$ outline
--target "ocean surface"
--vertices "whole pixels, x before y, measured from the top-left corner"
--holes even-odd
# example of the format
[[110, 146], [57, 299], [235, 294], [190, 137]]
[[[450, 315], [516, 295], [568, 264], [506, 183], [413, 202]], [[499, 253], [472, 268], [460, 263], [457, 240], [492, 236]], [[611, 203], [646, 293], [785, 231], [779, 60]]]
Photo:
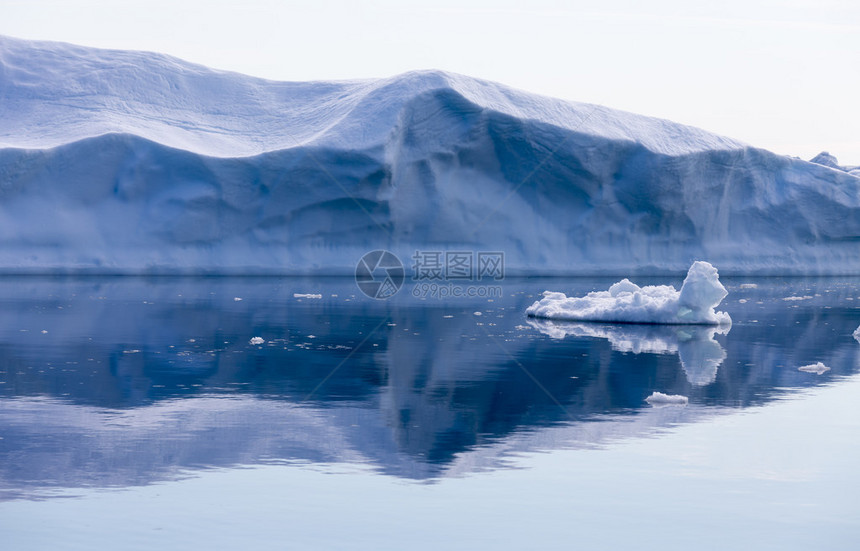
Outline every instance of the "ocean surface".
[[[555, 323], [530, 321], [523, 312], [545, 289], [575, 294], [605, 289], [618, 278], [518, 279], [432, 287], [409, 281], [387, 301], [367, 298], [351, 278], [0, 277], [0, 532], [3, 549], [598, 549], [850, 549], [860, 537], [860, 344], [851, 335], [860, 322], [860, 278], [722, 278], [730, 294], [718, 309], [731, 314], [732, 328]], [[644, 400], [654, 392], [687, 396], [688, 404], [654, 407]], [[821, 374], [797, 369], [819, 362], [830, 368]], [[635, 283], [681, 284], [678, 280], [638, 278]]]

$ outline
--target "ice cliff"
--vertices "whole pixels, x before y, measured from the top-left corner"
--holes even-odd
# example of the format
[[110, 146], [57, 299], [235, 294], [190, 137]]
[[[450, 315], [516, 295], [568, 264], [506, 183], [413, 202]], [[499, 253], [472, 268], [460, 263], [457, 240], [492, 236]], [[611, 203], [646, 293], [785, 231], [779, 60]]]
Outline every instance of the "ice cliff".
[[386, 79], [342, 82], [275, 82], [209, 69], [159, 54], [102, 50], [0, 37], [0, 272], [243, 273], [352, 273], [358, 259], [369, 250], [388, 249], [401, 257], [408, 271], [415, 250], [504, 251], [506, 273], [581, 274], [682, 273], [695, 259], [707, 259], [724, 273], [860, 274], [860, 178], [840, 170], [781, 156], [687, 126], [598, 106], [547, 98], [464, 76], [436, 71], [413, 72]]

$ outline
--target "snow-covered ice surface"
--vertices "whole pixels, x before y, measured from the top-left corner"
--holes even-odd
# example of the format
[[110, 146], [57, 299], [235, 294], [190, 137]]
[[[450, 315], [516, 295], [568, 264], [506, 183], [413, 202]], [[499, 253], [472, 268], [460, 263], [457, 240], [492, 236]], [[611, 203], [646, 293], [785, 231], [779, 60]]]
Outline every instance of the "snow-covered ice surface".
[[677, 405], [685, 405], [689, 402], [687, 396], [677, 395], [669, 395], [655, 391], [644, 400], [654, 406]]
[[275, 82], [209, 69], [160, 54], [104, 50], [0, 37], [0, 272], [205, 273], [351, 273], [362, 254], [385, 247], [407, 261], [418, 250], [504, 251], [506, 274], [664, 274], [681, 272], [696, 258], [706, 258], [730, 274], [842, 274], [859, 272], [860, 178], [834, 168], [774, 154], [691, 127], [598, 106], [541, 97], [469, 77], [437, 71], [412, 72], [386, 79], [336, 82]]
[[860, 326], [858, 326], [858, 328], [853, 332], [853, 336], [859, 343], [860, 341]]
[[695, 261], [689, 269], [680, 291], [671, 286], [663, 285], [639, 287], [626, 278], [614, 284], [606, 291], [591, 292], [583, 297], [568, 297], [562, 292], [545, 291], [542, 298], [527, 308], [526, 312], [529, 317], [574, 321], [592, 321], [630, 323], [719, 325], [732, 323], [727, 312], [717, 312], [713, 309], [729, 294], [720, 282], [716, 268], [704, 261]]
[[820, 361], [814, 364], [805, 365], [798, 368], [799, 371], [801, 371], [815, 374], [820, 375], [830, 370], [830, 367], [827, 366]]

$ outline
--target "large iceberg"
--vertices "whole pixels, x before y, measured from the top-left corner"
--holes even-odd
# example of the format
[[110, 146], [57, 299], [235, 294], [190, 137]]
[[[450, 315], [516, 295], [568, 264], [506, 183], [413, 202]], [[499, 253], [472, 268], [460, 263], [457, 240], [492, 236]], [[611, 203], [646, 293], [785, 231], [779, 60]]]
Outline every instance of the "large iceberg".
[[661, 285], [640, 287], [626, 278], [614, 284], [606, 291], [591, 292], [583, 297], [568, 297], [562, 292], [545, 291], [542, 298], [526, 309], [527, 316], [556, 320], [631, 323], [719, 325], [732, 323], [728, 313], [713, 310], [729, 294], [720, 282], [716, 268], [704, 261], [695, 261], [689, 270], [679, 292], [673, 286]]
[[104, 50], [0, 37], [0, 272], [235, 273], [350, 273], [365, 252], [387, 248], [408, 264], [415, 251], [503, 251], [506, 274], [677, 274], [697, 258], [707, 258], [727, 273], [843, 274], [860, 272], [860, 178], [840, 170], [775, 154], [688, 126], [598, 106], [537, 96], [490, 82], [439, 71], [417, 71], [385, 79], [336, 82], [277, 82], [209, 69], [160, 54]]

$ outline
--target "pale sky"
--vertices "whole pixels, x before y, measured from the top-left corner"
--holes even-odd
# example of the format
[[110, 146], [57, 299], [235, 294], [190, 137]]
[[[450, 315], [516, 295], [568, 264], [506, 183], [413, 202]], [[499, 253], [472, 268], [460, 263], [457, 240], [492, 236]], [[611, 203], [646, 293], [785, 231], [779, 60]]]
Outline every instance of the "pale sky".
[[0, 0], [0, 33], [21, 38], [56, 40], [98, 47], [159, 51], [209, 66], [279, 80], [341, 79], [388, 76], [414, 69], [437, 68], [493, 80], [536, 93], [599, 104], [693, 125], [781, 153], [808, 158], [823, 150], [831, 151], [842, 164], [860, 165], [860, 3], [855, 0], [724, 0], [719, 2], [604, 0], [567, 2], [543, 0], [522, 1], [494, 0], [377, 1], [173, 0]]

